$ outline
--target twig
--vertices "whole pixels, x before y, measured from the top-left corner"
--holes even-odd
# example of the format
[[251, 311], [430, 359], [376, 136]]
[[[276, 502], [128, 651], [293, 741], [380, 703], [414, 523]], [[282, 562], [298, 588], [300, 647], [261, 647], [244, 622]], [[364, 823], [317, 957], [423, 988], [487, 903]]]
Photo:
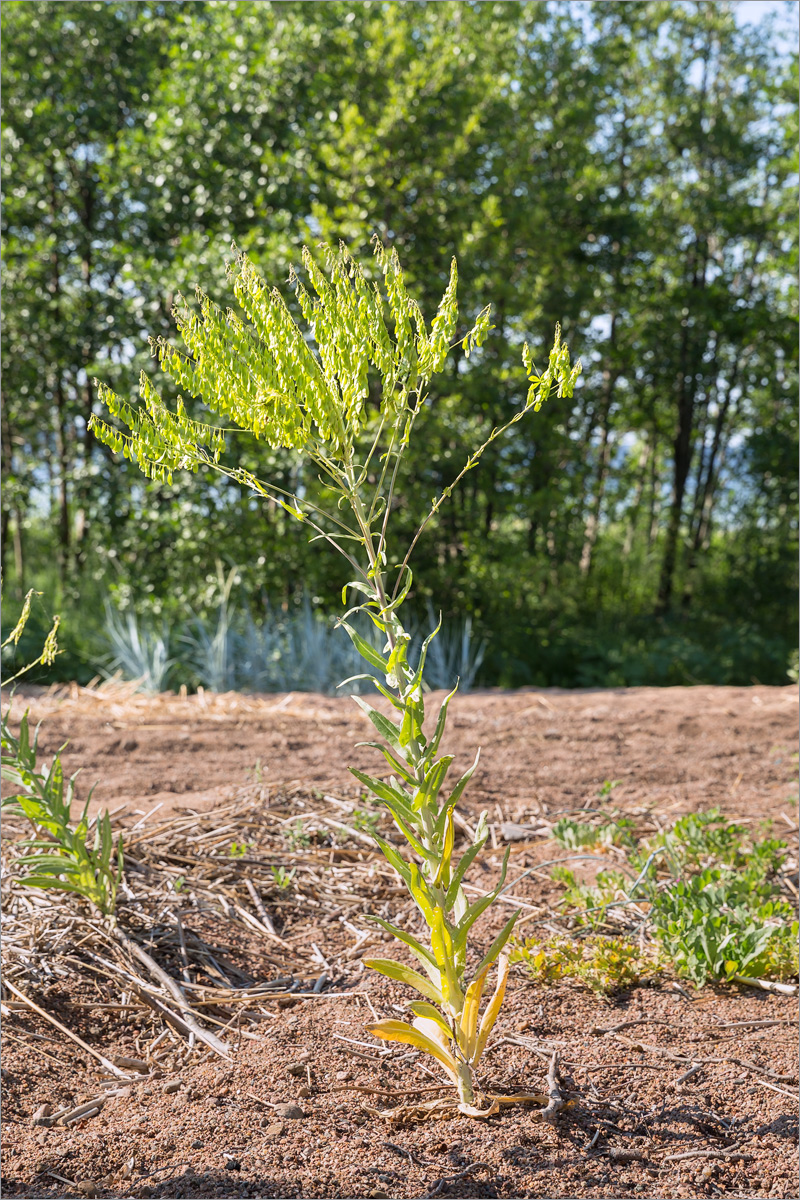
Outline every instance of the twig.
[[252, 899], [258, 914], [263, 924], [273, 936], [278, 937], [271, 917], [267, 911], [260, 896], [251, 879], [248, 876], [245, 880], [245, 885]]
[[794, 996], [798, 994], [798, 985], [788, 984], [770, 980], [752, 977], [743, 976], [738, 974], [732, 976], [732, 981], [748, 986], [756, 987], [766, 991], [775, 992], [782, 994]]
[[159, 981], [177, 1002], [185, 1024], [198, 1040], [203, 1042], [223, 1057], [227, 1057], [229, 1047], [214, 1034], [204, 1029], [194, 1018], [184, 994], [177, 982], [155, 962], [140, 945], [126, 935], [117, 927], [114, 932], [121, 945], [146, 966], [150, 974]]
[[489, 1164], [482, 1162], [475, 1162], [457, 1174], [441, 1178], [427, 1194], [427, 1197], [434, 1197], [439, 1195], [449, 1184], [457, 1182], [478, 1170], [483, 1169], [491, 1172], [492, 1168]]
[[554, 1125], [558, 1111], [564, 1106], [565, 1101], [558, 1085], [558, 1071], [560, 1055], [558, 1051], [554, 1051], [547, 1072], [547, 1079], [549, 1099], [547, 1105], [539, 1115], [540, 1120]]
[[108, 1059], [93, 1048], [31, 1000], [12, 983], [6, 978], [3, 983], [8, 988], [29, 1007], [95, 1058], [111, 1073], [117, 1077], [126, 1079], [128, 1077]]
[[601, 1035], [619, 1032], [623, 1029], [643, 1024], [657, 1024], [675, 1028], [674, 1023], [654, 1018], [641, 1018], [643, 1019], [628, 1020], [609, 1027], [596, 1026], [591, 1029], [591, 1033], [597, 1035]]
[[421, 1158], [411, 1151], [401, 1146], [388, 1142], [383, 1142], [382, 1145], [398, 1155], [407, 1158], [411, 1162], [416, 1165], [423, 1167], [430, 1165], [428, 1161]]
[[186, 945], [182, 923], [180, 918], [180, 914], [177, 911], [174, 915], [178, 932], [182, 962], [182, 974], [185, 982], [190, 983], [192, 982]]
[[674, 1080], [672, 1082], [674, 1087], [681, 1084], [691, 1078], [702, 1069], [704, 1063], [697, 1062], [688, 1070]]
[[664, 1162], [680, 1161], [695, 1158], [706, 1158], [719, 1159], [731, 1161], [752, 1161], [753, 1155], [739, 1153], [736, 1148], [730, 1151], [714, 1150], [695, 1150], [667, 1156], [659, 1161]]
[[756, 1079], [755, 1083], [775, 1091], [796, 1101], [798, 1100], [798, 1093], [794, 1093], [788, 1090], [762, 1079]]

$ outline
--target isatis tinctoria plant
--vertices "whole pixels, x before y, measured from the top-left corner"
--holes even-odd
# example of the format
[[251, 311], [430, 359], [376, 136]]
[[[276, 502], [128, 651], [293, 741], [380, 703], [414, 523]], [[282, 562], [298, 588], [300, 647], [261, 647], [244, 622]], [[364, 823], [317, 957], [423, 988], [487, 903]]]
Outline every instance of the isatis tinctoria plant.
[[[468, 968], [468, 937], [477, 919], [488, 909], [505, 883], [507, 855], [496, 887], [470, 904], [463, 886], [464, 876], [488, 838], [485, 815], [478, 821], [473, 842], [455, 861], [454, 809], [478, 761], [447, 791], [444, 786], [454, 756], [440, 753], [451, 692], [442, 702], [430, 737], [424, 731], [424, 669], [427, 650], [439, 626], [424, 640], [417, 662], [408, 661], [410, 641], [399, 614], [413, 584], [409, 558], [420, 535], [463, 476], [476, 466], [487, 447], [528, 412], [539, 410], [554, 388], [559, 396], [571, 396], [581, 364], [572, 365], [558, 326], [546, 370], [537, 373], [527, 344], [521, 352], [529, 384], [524, 405], [468, 456], [457, 479], [438, 495], [401, 558], [390, 539], [390, 526], [405, 450], [424, 411], [429, 385], [458, 343], [467, 359], [491, 331], [490, 308], [484, 308], [468, 330], [459, 329], [456, 260], [452, 262], [447, 288], [430, 325], [408, 290], [396, 252], [374, 239], [374, 263], [361, 266], [345, 246], [321, 248], [320, 262], [304, 249], [305, 284], [292, 271], [293, 306], [263, 280], [245, 254], [237, 253], [228, 270], [239, 309], [221, 309], [200, 289], [193, 306], [180, 299], [173, 314], [185, 348], [157, 338], [152, 345], [163, 369], [185, 395], [202, 401], [228, 428], [198, 420], [182, 394], [170, 411], [145, 374], [140, 383], [141, 404], [135, 407], [99, 383], [99, 395], [118, 424], [92, 418], [98, 438], [134, 462], [153, 480], [171, 481], [174, 471], [213, 468], [288, 511], [343, 555], [353, 575], [341, 593], [345, 605], [349, 588], [358, 600], [340, 621], [373, 673], [365, 675], [390, 705], [391, 717], [355, 696], [381, 739], [370, 743], [387, 759], [388, 779], [351, 768], [357, 779], [386, 805], [405, 843], [404, 851], [376, 834], [376, 842], [411, 894], [429, 930], [427, 942], [379, 918], [372, 919], [407, 947], [421, 971], [395, 960], [367, 960], [373, 969], [412, 988], [424, 998], [409, 1004], [414, 1022], [380, 1021], [368, 1028], [376, 1037], [410, 1043], [435, 1057], [453, 1082], [465, 1111], [476, 1105], [475, 1072], [503, 999], [509, 967], [504, 951], [517, 915], [513, 915], [478, 964]], [[336, 496], [336, 504], [325, 511], [306, 496], [288, 493], [237, 464], [225, 450], [228, 429], [245, 430], [271, 447], [293, 450], [313, 463]], [[366, 613], [384, 641], [382, 652], [359, 633], [350, 618]], [[498, 963], [496, 988], [481, 1017], [481, 1002], [488, 973]]]

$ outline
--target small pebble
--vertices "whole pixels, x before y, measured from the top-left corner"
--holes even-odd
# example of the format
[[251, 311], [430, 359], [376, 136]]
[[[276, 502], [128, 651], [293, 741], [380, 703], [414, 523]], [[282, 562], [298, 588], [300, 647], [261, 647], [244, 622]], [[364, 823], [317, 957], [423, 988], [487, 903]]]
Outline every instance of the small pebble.
[[302, 1119], [305, 1115], [303, 1111], [298, 1105], [290, 1103], [282, 1103], [276, 1105], [274, 1111], [276, 1116], [287, 1119]]
[[50, 1104], [47, 1103], [43, 1104], [34, 1112], [32, 1120], [35, 1125], [43, 1124], [47, 1123], [52, 1111]]
[[311, 1093], [310, 1089], [306, 1086], [302, 1086], [297, 1089], [297, 1094], [299, 1098], [305, 1099], [310, 1097]]
[[92, 1197], [97, 1197], [97, 1186], [93, 1180], [89, 1179], [84, 1179], [76, 1183], [76, 1188], [83, 1196]]
[[225, 1158], [225, 1163], [226, 1169], [233, 1171], [237, 1171], [241, 1170], [241, 1164], [240, 1160], [234, 1157], [230, 1157], [226, 1155]]
[[287, 1068], [287, 1074], [296, 1077], [300, 1077], [305, 1076], [306, 1072], [305, 1064], [301, 1062], [296, 1062], [291, 1064]]
[[265, 1128], [264, 1136], [264, 1141], [271, 1143], [280, 1139], [283, 1135], [285, 1126], [280, 1122], [275, 1122], [265, 1118], [261, 1125]]
[[161, 1089], [163, 1094], [172, 1094], [178, 1092], [181, 1086], [181, 1080], [170, 1080], [162, 1085]]
[[336, 1072], [336, 1079], [340, 1081], [347, 1081], [352, 1079], [352, 1072], [348, 1070], [341, 1070]]
[[197, 1139], [191, 1143], [191, 1149], [199, 1149], [203, 1148], [204, 1144], [203, 1140]]

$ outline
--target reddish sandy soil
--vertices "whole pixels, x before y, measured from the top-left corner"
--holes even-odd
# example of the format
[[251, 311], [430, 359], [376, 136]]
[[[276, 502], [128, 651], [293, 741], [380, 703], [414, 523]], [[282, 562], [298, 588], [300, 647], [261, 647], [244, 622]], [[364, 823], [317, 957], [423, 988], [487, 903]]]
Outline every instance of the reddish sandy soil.
[[[287, 824], [319, 813], [353, 826], [358, 794], [344, 764], [377, 770], [374, 751], [351, 748], [371, 730], [351, 701], [309, 695], [145, 697], [76, 688], [52, 694], [24, 689], [13, 703], [43, 722], [40, 743], [45, 757], [70, 739], [62, 761], [88, 785], [98, 779], [94, 804], [115, 811], [131, 842], [180, 814], [194, 812], [206, 846], [240, 840], [248, 851], [224, 894], [247, 905], [246, 869], [274, 919], [282, 945], [205, 908], [183, 915], [185, 924], [253, 983], [293, 974], [308, 987], [326, 962], [333, 988], [314, 998], [263, 1003], [261, 1021], [231, 1032], [231, 1061], [183, 1052], [180, 1045], [88, 1119], [46, 1129], [32, 1122], [39, 1105], [77, 1105], [99, 1091], [98, 1063], [8, 992], [4, 997], [3, 1189], [7, 1196], [316, 1197], [792, 1197], [797, 1195], [797, 999], [736, 986], [675, 991], [671, 975], [604, 1000], [568, 981], [541, 988], [516, 968], [486, 1063], [491, 1086], [543, 1091], [550, 1052], [560, 1051], [562, 1088], [571, 1102], [552, 1125], [539, 1122], [535, 1108], [513, 1107], [488, 1120], [396, 1120], [397, 1095], [437, 1083], [404, 1047], [383, 1048], [363, 1031], [373, 1012], [389, 1017], [411, 993], [363, 968], [358, 915], [387, 904], [393, 916], [408, 908], [363, 839], [315, 831], [308, 847], [287, 840]], [[560, 814], [610, 807], [631, 816], [644, 834], [690, 811], [716, 806], [744, 823], [771, 817], [796, 856], [797, 693], [793, 688], [696, 688], [476, 693], [453, 701], [449, 743], [463, 769], [482, 746], [481, 765], [462, 804], [467, 823], [486, 807], [494, 830], [477, 881], [492, 881], [510, 821], [530, 826], [529, 836], [513, 843], [512, 873], [565, 855], [547, 831]], [[14, 958], [12, 976], [18, 988], [102, 1054], [144, 1056], [163, 1029], [158, 1018], [138, 1008], [119, 1012], [119, 987], [86, 974], [38, 983], [35, 969]], [[212, 877], [224, 855], [164, 868], [143, 839], [131, 885], [144, 878], [167, 902], [179, 871]], [[545, 870], [515, 887], [534, 929], [561, 893]], [[298, 879], [284, 894], [271, 887], [264, 862], [295, 866]], [[178, 978], [181, 961], [159, 933], [161, 915], [152, 930], [160, 960]], [[510, 908], [480, 926], [476, 951], [482, 952]], [[598, 796], [605, 781], [618, 782], [606, 800]]]

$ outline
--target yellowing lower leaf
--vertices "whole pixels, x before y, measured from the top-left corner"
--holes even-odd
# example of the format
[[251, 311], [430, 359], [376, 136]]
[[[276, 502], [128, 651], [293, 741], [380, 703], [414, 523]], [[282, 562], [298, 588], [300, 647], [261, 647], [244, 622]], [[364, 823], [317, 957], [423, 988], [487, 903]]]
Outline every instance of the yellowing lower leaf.
[[441, 991], [436, 987], [434, 983], [413, 969], [394, 960], [376, 959], [365, 959], [365, 965], [394, 980], [405, 983], [419, 992], [424, 996], [438, 1004], [442, 1003]]
[[488, 964], [468, 987], [460, 1023], [459, 1042], [462, 1052], [467, 1060], [471, 1061], [475, 1048], [477, 1032], [477, 1021], [480, 1003], [483, 992], [486, 976], [489, 969]]
[[472, 1060], [473, 1065], [477, 1065], [485, 1048], [486, 1042], [496, 1020], [504, 998], [509, 970], [509, 959], [507, 955], [501, 955], [498, 962], [498, 978], [494, 994], [485, 1011], [481, 1022], [474, 1053]]
[[458, 1071], [456, 1062], [452, 1055], [439, 1044], [420, 1030], [401, 1021], [389, 1019], [365, 1026], [367, 1031], [380, 1039], [400, 1042], [411, 1045], [426, 1052], [440, 1062], [453, 1082], [458, 1083]]

